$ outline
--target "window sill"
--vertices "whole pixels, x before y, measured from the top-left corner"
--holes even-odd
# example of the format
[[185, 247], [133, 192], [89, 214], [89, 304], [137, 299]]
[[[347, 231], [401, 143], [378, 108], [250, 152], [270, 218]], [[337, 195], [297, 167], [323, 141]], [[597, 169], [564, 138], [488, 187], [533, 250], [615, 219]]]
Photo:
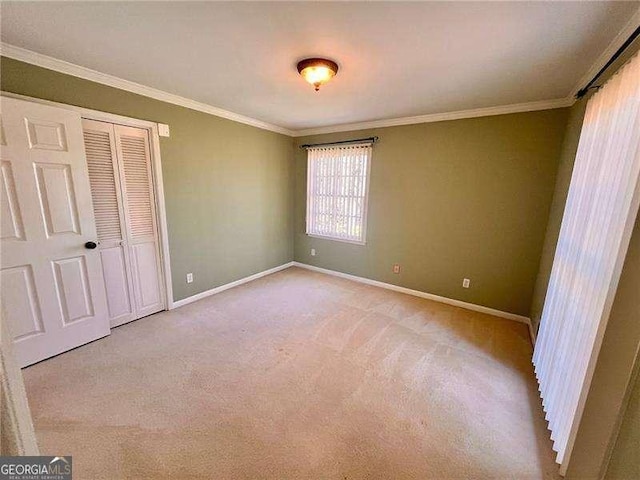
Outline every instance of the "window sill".
[[324, 236], [316, 234], [311, 234], [307, 233], [305, 234], [309, 237], [339, 242], [343, 243], [347, 243], [355, 245], [364, 246], [366, 245], [366, 240], [364, 241], [358, 241], [346, 239], [335, 237]]

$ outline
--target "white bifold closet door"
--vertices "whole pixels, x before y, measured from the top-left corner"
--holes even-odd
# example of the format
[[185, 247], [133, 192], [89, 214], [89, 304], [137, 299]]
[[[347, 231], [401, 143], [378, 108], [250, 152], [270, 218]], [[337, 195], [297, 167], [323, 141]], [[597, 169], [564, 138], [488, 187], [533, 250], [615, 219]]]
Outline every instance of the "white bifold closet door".
[[148, 130], [83, 119], [83, 126], [86, 154], [97, 230], [98, 246], [102, 263], [109, 315], [110, 326], [116, 326], [159, 311], [165, 308], [161, 274], [161, 267], [157, 229], [155, 202], [151, 168]]

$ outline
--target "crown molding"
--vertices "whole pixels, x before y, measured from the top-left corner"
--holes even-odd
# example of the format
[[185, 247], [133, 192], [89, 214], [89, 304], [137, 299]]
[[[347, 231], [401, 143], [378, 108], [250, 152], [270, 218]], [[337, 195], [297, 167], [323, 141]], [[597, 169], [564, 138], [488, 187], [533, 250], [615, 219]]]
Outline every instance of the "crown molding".
[[140, 84], [48, 56], [2, 42], [0, 46], [0, 54], [3, 56], [48, 69], [130, 92], [172, 104], [184, 107], [262, 129], [290, 136], [294, 135], [293, 131], [283, 127], [232, 112], [197, 101]]
[[629, 21], [596, 60], [591, 67], [574, 87], [569, 96], [574, 99], [580, 89], [584, 87], [598, 72], [622, 45], [640, 25], [640, 6], [638, 8]]
[[262, 129], [271, 131], [293, 137], [377, 128], [444, 121], [551, 109], [571, 106], [575, 101], [573, 95], [564, 98], [481, 108], [379, 120], [297, 130], [293, 130], [232, 112], [184, 97], [163, 91], [55, 58], [2, 42], [0, 46], [0, 55], [44, 68], [155, 99]]
[[363, 122], [299, 130], [294, 131], [294, 137], [350, 131], [426, 123], [499, 115], [553, 109], [571, 106], [574, 102], [573, 96], [564, 98], [523, 103], [448, 112], [430, 114], [408, 117], [404, 117]]

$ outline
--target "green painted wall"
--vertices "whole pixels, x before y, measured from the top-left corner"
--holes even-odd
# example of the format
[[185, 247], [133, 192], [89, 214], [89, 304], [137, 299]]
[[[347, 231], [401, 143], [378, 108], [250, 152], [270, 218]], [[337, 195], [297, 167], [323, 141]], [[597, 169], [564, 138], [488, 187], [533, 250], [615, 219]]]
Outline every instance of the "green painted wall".
[[605, 477], [606, 480], [636, 480], [640, 478], [640, 367], [640, 357], [636, 359], [635, 376], [635, 381], [630, 385], [631, 391], [626, 412], [623, 418], [618, 436]]
[[[370, 189], [367, 244], [362, 246], [308, 237], [305, 232], [306, 174], [306, 152], [295, 148], [295, 260], [302, 262], [514, 313], [528, 316], [541, 254], [568, 113], [568, 109], [552, 110], [304, 137], [296, 139], [297, 144], [342, 140], [377, 135], [380, 139], [373, 149]], [[463, 289], [461, 280], [471, 278], [471, 289]], [[401, 274], [392, 274], [393, 263], [401, 264]], [[310, 256], [310, 248], [316, 248], [317, 256]]]
[[[169, 124], [172, 137], [160, 139], [174, 292], [174, 299], [178, 300], [272, 267], [291, 261], [293, 257], [293, 224], [292, 213], [293, 169], [290, 137], [235, 122], [9, 59], [3, 57], [0, 64], [1, 90], [127, 116]], [[186, 272], [193, 272], [195, 277], [193, 284], [185, 284]]]

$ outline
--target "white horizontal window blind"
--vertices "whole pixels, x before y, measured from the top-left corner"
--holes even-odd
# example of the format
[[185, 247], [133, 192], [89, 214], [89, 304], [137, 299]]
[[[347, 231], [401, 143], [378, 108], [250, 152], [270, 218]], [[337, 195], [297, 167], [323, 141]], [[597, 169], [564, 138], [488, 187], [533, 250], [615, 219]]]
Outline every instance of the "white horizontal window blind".
[[307, 189], [307, 213], [306, 234], [349, 242], [364, 244], [366, 235], [366, 224], [368, 185], [372, 143], [341, 146], [312, 147], [308, 149]]
[[638, 206], [638, 193], [640, 177], [640, 58], [637, 54], [588, 101], [544, 307], [533, 359], [553, 444], [562, 473], [566, 470], [572, 447], [605, 329]]

